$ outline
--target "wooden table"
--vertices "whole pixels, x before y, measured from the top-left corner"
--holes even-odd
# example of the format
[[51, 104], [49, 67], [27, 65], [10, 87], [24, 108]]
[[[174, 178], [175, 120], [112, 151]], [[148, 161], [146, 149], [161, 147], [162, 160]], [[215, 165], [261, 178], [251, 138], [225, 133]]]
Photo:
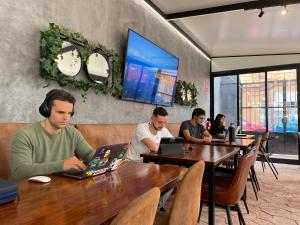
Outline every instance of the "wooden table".
[[244, 151], [255, 144], [255, 139], [235, 139], [235, 142], [227, 142], [229, 141], [223, 142], [211, 142], [213, 143], [206, 142], [200, 144], [207, 145], [220, 146], [233, 147], [237, 147]]
[[167, 165], [161, 165], [138, 163], [126, 161], [115, 171], [107, 173], [84, 180], [75, 180], [67, 177], [51, 176], [52, 180], [49, 184], [34, 183], [24, 180], [18, 181], [20, 199], [19, 202], [15, 202], [0, 206], [0, 225], [13, 224], [56, 224], [109, 224], [113, 218], [133, 200], [153, 187], [159, 187], [162, 192], [166, 191], [175, 186], [185, 173], [186, 169], [177, 166]]
[[192, 146], [191, 150], [179, 155], [169, 155], [163, 156], [156, 153], [141, 154], [145, 162], [153, 162], [161, 164], [173, 164], [186, 166], [188, 167], [197, 162], [201, 160], [205, 161], [205, 169], [208, 173], [209, 197], [209, 224], [211, 225], [215, 224], [215, 217], [214, 212], [215, 214], [214, 197], [214, 182], [215, 168], [221, 163], [225, 160], [235, 155], [239, 152], [240, 148], [238, 147], [231, 147], [211, 145], [203, 145], [197, 144]]
[[255, 139], [255, 135], [253, 134], [247, 134], [245, 135], [240, 135], [242, 136], [237, 135], [236, 134], [235, 139]]

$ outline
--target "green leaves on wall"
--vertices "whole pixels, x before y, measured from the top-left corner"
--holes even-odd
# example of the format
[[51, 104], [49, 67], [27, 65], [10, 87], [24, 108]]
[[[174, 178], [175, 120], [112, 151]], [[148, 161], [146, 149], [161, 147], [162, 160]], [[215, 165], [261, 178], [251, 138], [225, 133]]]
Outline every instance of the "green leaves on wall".
[[[40, 45], [41, 49], [40, 66], [40, 74], [47, 82], [45, 86], [46, 87], [50, 85], [52, 81], [56, 81], [61, 87], [68, 86], [81, 90], [84, 101], [87, 99], [87, 92], [91, 89], [97, 94], [101, 93], [104, 94], [109, 94], [117, 98], [121, 97], [122, 93], [122, 80], [121, 75], [122, 73], [118, 55], [114, 50], [108, 49], [103, 45], [99, 43], [95, 44], [91, 44], [83, 35], [77, 32], [70, 32], [67, 28], [59, 26], [53, 23], [49, 23], [49, 30], [40, 32]], [[112, 62], [112, 71], [108, 71], [112, 76], [112, 82], [96, 83], [91, 83], [91, 82], [73, 77], [66, 76], [59, 71], [56, 61], [57, 56], [62, 48], [62, 44], [64, 40], [71, 41], [83, 47], [82, 59], [87, 65], [89, 56], [94, 52], [99, 52]], [[175, 103], [181, 105], [193, 107], [197, 106], [197, 90], [194, 84], [179, 80], [178, 79], [176, 86]]]
[[197, 96], [198, 92], [194, 84], [193, 83], [189, 83], [185, 81], [177, 80], [176, 84], [175, 103], [180, 105], [189, 106], [192, 108], [197, 106]]
[[[103, 45], [99, 43], [92, 45], [81, 33], [74, 33], [70, 31], [65, 27], [61, 27], [53, 23], [50, 23], [50, 29], [46, 31], [41, 31], [40, 44], [41, 48], [40, 67], [40, 74], [47, 82], [46, 86], [50, 85], [51, 81], [56, 81], [61, 86], [68, 86], [82, 90], [82, 96], [85, 102], [89, 89], [93, 89], [96, 94], [102, 93], [103, 94], [109, 94], [113, 96], [119, 98], [122, 94], [122, 86], [121, 71], [118, 54], [114, 51], [110, 49], [108, 49]], [[105, 56], [107, 59], [111, 60], [112, 66], [112, 74], [111, 72], [113, 78], [111, 84], [107, 82], [101, 83], [92, 83], [88, 81], [71, 77], [66, 76], [59, 71], [55, 60], [61, 49], [63, 40], [68, 40], [78, 44], [83, 47], [83, 52], [82, 57], [84, 63], [88, 63], [88, 57], [94, 52], [98, 52]]]

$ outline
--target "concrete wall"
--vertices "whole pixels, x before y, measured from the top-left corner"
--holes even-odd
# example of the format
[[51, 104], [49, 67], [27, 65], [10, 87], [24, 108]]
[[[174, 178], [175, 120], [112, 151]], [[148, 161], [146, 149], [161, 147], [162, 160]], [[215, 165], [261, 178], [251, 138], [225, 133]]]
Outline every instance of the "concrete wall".
[[[0, 122], [31, 122], [42, 119], [38, 112], [38, 107], [43, 100], [45, 95], [50, 89], [59, 87], [55, 82], [50, 87], [44, 88], [45, 80], [39, 76], [39, 45], [40, 31], [48, 29], [49, 21], [66, 27], [75, 32], [79, 32], [92, 42], [99, 42], [117, 51], [123, 60], [127, 42], [127, 29], [131, 28], [180, 58], [179, 74], [178, 78], [195, 83], [200, 93], [198, 97], [199, 105], [209, 111], [209, 90], [204, 92], [204, 81], [209, 78], [210, 70], [210, 62], [203, 58], [199, 52], [180, 36], [156, 15], [145, 6], [142, 0], [90, 0], [86, 1], [78, 0], [21, 0], [15, 1], [1, 0], [0, 7], [0, 75], [1, 79], [0, 86]], [[87, 102], [82, 102], [79, 90], [65, 88], [76, 96], [77, 100], [75, 108], [76, 112], [72, 122], [77, 123], [128, 123], [141, 122], [147, 120], [155, 106], [144, 104], [117, 100], [110, 96], [104, 95], [95, 95], [91, 90], [88, 94]], [[167, 109], [170, 115], [169, 122], [178, 122], [191, 117], [191, 108], [176, 105]], [[79, 77], [86, 76], [82, 72]]]

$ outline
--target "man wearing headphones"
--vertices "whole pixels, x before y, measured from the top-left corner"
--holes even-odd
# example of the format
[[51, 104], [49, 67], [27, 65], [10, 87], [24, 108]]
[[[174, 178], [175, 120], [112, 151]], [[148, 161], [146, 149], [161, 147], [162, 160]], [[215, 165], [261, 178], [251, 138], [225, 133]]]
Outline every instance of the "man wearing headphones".
[[91, 160], [95, 152], [93, 148], [87, 143], [78, 130], [71, 125], [69, 125], [70, 118], [74, 113], [75, 98], [69, 93], [63, 90], [55, 89], [48, 92], [44, 101], [39, 108], [40, 114], [46, 118], [41, 121], [20, 129], [15, 135], [12, 142], [12, 157], [11, 178], [16, 179], [25, 177], [29, 177], [37, 175], [44, 175], [71, 169], [80, 170], [85, 170], [86, 168], [82, 160], [87, 162]]

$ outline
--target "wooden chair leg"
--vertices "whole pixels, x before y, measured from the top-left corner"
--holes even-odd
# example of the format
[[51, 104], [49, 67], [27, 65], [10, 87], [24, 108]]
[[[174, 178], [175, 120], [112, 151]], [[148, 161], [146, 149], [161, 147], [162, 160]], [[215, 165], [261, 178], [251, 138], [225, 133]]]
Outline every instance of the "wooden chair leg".
[[240, 224], [242, 225], [246, 225], [246, 224], [241, 211], [239, 205], [240, 204], [236, 204], [235, 206], [237, 210], [239, 219], [240, 220]]
[[251, 170], [249, 173], [252, 186], [256, 197], [256, 200], [258, 200], [258, 197], [256, 188], [254, 182], [253, 177], [251, 173]]
[[254, 180], [258, 191], [259, 189], [260, 191], [260, 187], [257, 176], [256, 177], [256, 172], [254, 166], [253, 166], [249, 169], [251, 169]]
[[264, 156], [268, 165], [276, 179], [278, 180], [278, 178], [274, 169], [273, 169], [269, 160], [266, 156]]
[[232, 221], [231, 216], [230, 207], [228, 204], [226, 207], [226, 210], [228, 222], [229, 225], [232, 225]]
[[262, 157], [260, 161], [261, 161], [261, 165], [264, 173], [264, 163]]
[[247, 214], [249, 214], [249, 210], [246, 199], [245, 195], [243, 195], [242, 198], [243, 201], [247, 212]]
[[270, 157], [267, 157], [271, 164], [278, 176], [279, 174], [275, 166], [274, 165], [274, 164]]

